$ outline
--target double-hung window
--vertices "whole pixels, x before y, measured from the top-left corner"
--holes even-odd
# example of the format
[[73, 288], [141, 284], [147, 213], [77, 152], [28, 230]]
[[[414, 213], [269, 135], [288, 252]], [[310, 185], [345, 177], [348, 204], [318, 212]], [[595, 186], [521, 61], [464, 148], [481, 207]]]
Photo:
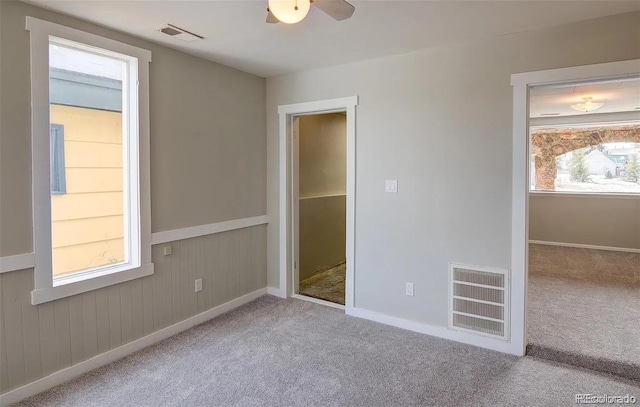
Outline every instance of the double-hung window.
[[30, 34], [31, 56], [32, 140], [35, 280], [32, 302], [37, 304], [122, 282], [152, 274], [150, 237], [148, 72], [151, 55], [149, 51], [49, 22], [27, 17], [26, 27]]

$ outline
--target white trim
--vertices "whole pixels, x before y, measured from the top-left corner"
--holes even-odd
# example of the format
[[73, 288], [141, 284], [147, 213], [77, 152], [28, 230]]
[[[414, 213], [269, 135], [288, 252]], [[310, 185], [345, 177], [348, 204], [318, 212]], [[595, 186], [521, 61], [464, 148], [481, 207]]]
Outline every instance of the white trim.
[[537, 128], [542, 128], [573, 127], [589, 125], [595, 125], [610, 124], [623, 125], [627, 123], [634, 123], [640, 120], [640, 111], [630, 111], [628, 112], [618, 112], [596, 113], [562, 116], [546, 116], [530, 118], [530, 125], [532, 129]]
[[347, 130], [347, 186], [346, 190], [347, 202], [346, 271], [346, 311], [355, 307], [355, 226], [356, 144], [356, 107], [358, 103], [358, 96], [348, 97], [278, 106], [279, 122], [279, 258], [279, 284], [283, 299], [293, 295], [293, 263], [295, 254], [293, 248], [293, 225], [292, 188], [293, 142], [292, 138], [293, 116], [339, 112], [346, 112]]
[[196, 226], [153, 233], [151, 237], [151, 244], [154, 245], [192, 238], [213, 234], [239, 229], [266, 224], [268, 223], [268, 217], [265, 215], [255, 217], [238, 219], [227, 221]]
[[358, 96], [353, 96], [349, 97], [339, 98], [316, 101], [283, 105], [278, 106], [278, 114], [292, 114], [299, 115], [336, 112], [344, 112], [348, 106], [354, 106], [358, 105]]
[[268, 288], [267, 286], [267, 294], [270, 295], [282, 298], [286, 298], [286, 295], [278, 288], [269, 286]]
[[586, 82], [606, 79], [636, 77], [640, 71], [640, 59], [632, 60], [515, 74], [510, 77], [513, 88], [513, 122], [512, 145], [512, 244], [511, 263], [512, 278], [511, 343], [511, 353], [524, 356], [527, 343], [526, 331], [528, 262], [528, 250], [529, 162], [529, 90], [531, 86], [549, 84]]
[[340, 197], [344, 197], [348, 194], [344, 193], [338, 193], [336, 194], [330, 194], [322, 195], [308, 196], [300, 197], [297, 199], [301, 200], [318, 199], [325, 198]]
[[[149, 64], [151, 60], [151, 52], [137, 47], [61, 25], [27, 16], [25, 29], [29, 31], [31, 64], [32, 182], [33, 240], [35, 256], [34, 289], [31, 300], [34, 305], [45, 301], [64, 297], [152, 274], [151, 253], [149, 103]], [[126, 263], [115, 267], [105, 267], [96, 269], [94, 274], [87, 273], [76, 278], [83, 281], [54, 281], [51, 250], [52, 239], [49, 151], [50, 108], [49, 103], [49, 47], [51, 42], [63, 44], [85, 51], [118, 59], [126, 63], [126, 73], [122, 84], [127, 86], [127, 92], [123, 92], [123, 112], [122, 125], [126, 142], [123, 146], [124, 183], [125, 187], [123, 208], [126, 221], [125, 242]]]
[[622, 79], [636, 76], [640, 71], [640, 59], [629, 60], [614, 62], [588, 65], [546, 70], [512, 74], [511, 77], [511, 85], [515, 87], [527, 86], [548, 85], [566, 83], [575, 83], [596, 81], [608, 79]]
[[508, 343], [503, 340], [482, 336], [461, 331], [450, 330], [445, 327], [431, 325], [387, 315], [372, 311], [359, 308], [353, 308], [347, 310], [346, 314], [352, 316], [361, 318], [424, 334], [479, 347], [505, 353], [509, 353], [520, 356], [518, 349], [508, 346]]
[[623, 193], [600, 193], [578, 192], [547, 191], [531, 190], [529, 193], [534, 196], [539, 197], [554, 197], [577, 198], [594, 198], [617, 199], [640, 199], [640, 193], [635, 194]]
[[83, 280], [68, 283], [51, 287], [37, 288], [31, 291], [31, 304], [36, 305], [94, 290], [148, 276], [153, 275], [154, 271], [154, 265], [150, 263], [141, 266], [124, 270], [96, 276], [92, 276]]
[[292, 293], [291, 298], [304, 301], [311, 302], [317, 304], [334, 308], [338, 309], [345, 310], [345, 306], [343, 305], [320, 299], [299, 294], [293, 294]]
[[30, 253], [26, 253], [15, 255], [0, 257], [0, 274], [14, 271], [27, 269], [35, 267], [35, 256], [32, 252]]
[[119, 48], [121, 53], [136, 57], [139, 61], [148, 63], [152, 61], [152, 55], [150, 51], [111, 39], [72, 28], [33, 17], [27, 15], [25, 29], [33, 34], [49, 36], [50, 35], [81, 43], [92, 43], [93, 46], [104, 49]]
[[0, 397], [0, 407], [4, 407], [51, 388], [97, 368], [103, 366], [177, 334], [232, 310], [252, 301], [266, 294], [268, 288], [263, 288], [235, 299], [155, 332], [116, 348], [100, 354], [89, 359], [56, 372], [50, 375], [3, 394]]
[[551, 246], [567, 247], [572, 248], [577, 248], [610, 251], [621, 252], [634, 253], [640, 253], [640, 249], [614, 247], [591, 245], [570, 243], [558, 242], [543, 241], [533, 240], [529, 240], [529, 244], [533, 244]]

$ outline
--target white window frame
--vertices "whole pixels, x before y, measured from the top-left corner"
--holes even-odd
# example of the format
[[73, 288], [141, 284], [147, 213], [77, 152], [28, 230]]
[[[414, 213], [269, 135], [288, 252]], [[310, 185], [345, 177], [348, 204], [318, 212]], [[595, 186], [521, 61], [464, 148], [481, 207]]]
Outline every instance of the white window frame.
[[[32, 124], [32, 184], [33, 230], [35, 261], [35, 286], [31, 296], [32, 304], [39, 304], [151, 275], [154, 271], [151, 259], [150, 167], [149, 122], [149, 65], [151, 58], [150, 51], [92, 34], [28, 16], [26, 20], [26, 30], [30, 32]], [[56, 42], [106, 55], [116, 56], [128, 62], [129, 77], [138, 79], [128, 81], [128, 98], [123, 105], [123, 124], [128, 127], [128, 143], [123, 144], [125, 159], [123, 163], [128, 169], [129, 178], [125, 182], [125, 206], [124, 211], [130, 230], [125, 230], [125, 252], [130, 249], [126, 263], [60, 278], [53, 279], [52, 256], [50, 170], [50, 138], [49, 134], [50, 118], [49, 91], [49, 44], [52, 39]]]
[[[577, 116], [566, 116], [529, 118], [529, 139], [531, 136], [531, 131], [535, 129], [541, 129], [551, 127], [579, 128], [594, 125], [604, 126], [609, 125], [614, 126], [638, 123], [639, 114], [635, 111], [627, 112], [597, 113], [584, 118]], [[590, 198], [595, 197], [612, 198], [616, 199], [625, 198], [637, 198], [640, 194], [640, 192], [623, 192], [571, 191], [559, 191], [539, 190], [531, 189], [531, 185], [529, 185], [529, 193], [534, 196], [585, 197]], [[585, 85], [592, 83], [598, 83], [598, 81], [586, 81]]]

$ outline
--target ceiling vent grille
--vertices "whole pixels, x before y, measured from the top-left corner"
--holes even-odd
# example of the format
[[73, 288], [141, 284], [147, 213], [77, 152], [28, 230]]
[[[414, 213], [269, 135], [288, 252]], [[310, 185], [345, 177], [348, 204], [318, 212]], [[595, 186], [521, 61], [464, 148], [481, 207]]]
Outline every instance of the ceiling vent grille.
[[158, 32], [168, 35], [186, 42], [192, 42], [204, 39], [204, 37], [198, 35], [171, 24], [168, 24], [164, 26], [157, 29]]
[[449, 308], [450, 312], [449, 325], [450, 329], [471, 332], [476, 334], [507, 340], [509, 332], [508, 326], [509, 316], [509, 271], [505, 270], [476, 267], [451, 263], [449, 273]]

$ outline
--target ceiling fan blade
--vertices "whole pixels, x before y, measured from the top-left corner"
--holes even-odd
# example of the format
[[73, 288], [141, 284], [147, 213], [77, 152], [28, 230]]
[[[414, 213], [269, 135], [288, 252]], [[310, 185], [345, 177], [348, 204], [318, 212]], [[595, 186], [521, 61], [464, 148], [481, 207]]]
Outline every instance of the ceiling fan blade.
[[271, 11], [268, 11], [268, 14], [266, 19], [266, 23], [278, 23], [280, 22]]
[[313, 0], [312, 4], [319, 8], [322, 11], [330, 16], [336, 20], [341, 21], [350, 18], [353, 14], [356, 8], [351, 4], [344, 0]]

